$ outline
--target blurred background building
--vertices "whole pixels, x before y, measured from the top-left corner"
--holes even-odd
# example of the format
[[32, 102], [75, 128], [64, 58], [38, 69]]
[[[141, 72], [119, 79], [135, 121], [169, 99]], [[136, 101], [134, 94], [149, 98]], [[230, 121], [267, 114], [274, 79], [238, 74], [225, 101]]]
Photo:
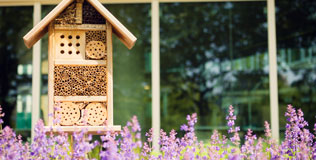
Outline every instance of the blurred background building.
[[[199, 139], [207, 139], [214, 128], [225, 134], [227, 129], [225, 117], [231, 104], [236, 108], [237, 122], [243, 132], [250, 128], [254, 130], [256, 134], [263, 134], [265, 120], [268, 120], [281, 135], [285, 129], [285, 121], [284, 114], [287, 104], [291, 104], [303, 110], [311, 128], [315, 122], [316, 108], [316, 1], [306, 0], [275, 0], [275, 4], [272, 0], [116, 0], [100, 0], [138, 39], [135, 46], [132, 50], [127, 50], [114, 35], [114, 118], [115, 124], [125, 125], [132, 115], [137, 115], [144, 133], [155, 124], [168, 132], [173, 128], [179, 131], [180, 125], [184, 123], [186, 115], [194, 112], [198, 113], [198, 123], [196, 128]], [[0, 102], [6, 114], [5, 119], [5, 124], [14, 127], [19, 134], [30, 137], [32, 122], [32, 116], [47, 120], [47, 75], [48, 69], [47, 56], [47, 34], [36, 49], [28, 49], [24, 46], [22, 38], [38, 20], [48, 14], [60, 1], [56, 0], [0, 0]], [[272, 32], [276, 26], [276, 33]], [[36, 106], [40, 109], [37, 113]]]

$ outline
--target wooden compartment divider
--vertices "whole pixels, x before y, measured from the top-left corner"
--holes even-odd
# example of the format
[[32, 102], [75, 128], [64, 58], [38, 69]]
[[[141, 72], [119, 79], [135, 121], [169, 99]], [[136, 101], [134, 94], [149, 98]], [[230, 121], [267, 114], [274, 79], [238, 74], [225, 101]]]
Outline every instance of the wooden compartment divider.
[[107, 101], [107, 97], [105, 96], [54, 96], [54, 101], [57, 102], [63, 102], [70, 101], [77, 102], [81, 101], [86, 102], [95, 102], [102, 101], [106, 102]]
[[88, 65], [86, 66], [91, 65], [97, 65], [106, 66], [106, 61], [102, 60], [92, 60], [94, 61], [88, 60], [55, 60], [55, 65]]

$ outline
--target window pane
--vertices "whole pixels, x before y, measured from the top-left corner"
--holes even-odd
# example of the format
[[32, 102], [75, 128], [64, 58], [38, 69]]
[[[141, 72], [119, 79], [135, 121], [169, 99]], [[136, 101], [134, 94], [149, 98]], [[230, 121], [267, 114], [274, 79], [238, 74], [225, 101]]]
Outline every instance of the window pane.
[[137, 115], [142, 128], [142, 132], [146, 132], [151, 126], [151, 55], [150, 57], [151, 47], [151, 29], [150, 4], [114, 4], [110, 5], [105, 5], [110, 12], [127, 28], [137, 37], [136, 45], [129, 51], [114, 34], [113, 39], [113, 69], [114, 79], [113, 77], [114, 85], [114, 124], [125, 126], [127, 121], [134, 115]]
[[301, 108], [305, 114], [304, 117], [308, 122], [311, 129], [314, 127], [316, 111], [315, 109], [316, 103], [316, 29], [316, 2], [307, 0], [299, 1], [278, 0], [276, 3], [276, 15], [278, 58], [278, 81], [279, 93], [280, 115], [280, 129], [284, 132], [286, 120], [284, 116], [285, 111], [288, 104], [292, 104], [295, 108]]
[[[41, 74], [42, 72], [41, 81], [41, 116], [40, 116], [44, 121], [46, 125], [48, 122], [48, 34], [45, 34], [41, 40]], [[48, 5], [44, 5], [46, 6], [42, 6], [42, 13], [41, 17], [42, 19], [56, 6]]]
[[22, 37], [32, 28], [33, 22], [33, 7], [0, 7], [0, 61], [0, 105], [2, 106], [5, 113], [4, 122], [4, 126], [9, 125], [17, 130], [17, 132], [25, 137], [30, 135], [31, 122], [32, 90], [31, 84], [32, 82], [32, 50], [25, 47]]
[[161, 60], [161, 104], [162, 128], [168, 131], [172, 128], [179, 129], [180, 124], [185, 123], [185, 115], [197, 112], [199, 120], [196, 128], [200, 138], [208, 138], [211, 130], [216, 129], [227, 133], [226, 122], [225, 118], [228, 113], [229, 104], [235, 107], [237, 115], [237, 125], [241, 125], [241, 130], [246, 131], [249, 127], [259, 134], [263, 133], [263, 128], [264, 120], [269, 120], [269, 80], [267, 44], [266, 2], [238, 2], [234, 3], [224, 2], [220, 3], [165, 3], [161, 4], [161, 15], [160, 19], [161, 27], [161, 52], [160, 56]]

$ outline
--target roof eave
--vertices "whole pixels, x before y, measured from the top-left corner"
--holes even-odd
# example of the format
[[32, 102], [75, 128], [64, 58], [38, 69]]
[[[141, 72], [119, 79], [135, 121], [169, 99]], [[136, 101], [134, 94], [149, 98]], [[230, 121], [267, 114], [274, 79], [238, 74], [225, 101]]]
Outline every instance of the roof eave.
[[131, 49], [134, 45], [137, 39], [133, 34], [112, 15], [98, 0], [86, 0], [106, 19], [106, 20], [110, 22], [110, 23], [113, 27], [114, 33], [128, 49]]
[[[48, 27], [51, 22], [67, 7], [75, 0], [64, 0], [56, 6], [50, 13], [33, 28], [23, 37], [24, 42], [27, 48], [30, 48], [48, 32]], [[98, 0], [87, 0], [106, 20], [110, 22], [110, 23], [113, 27], [113, 31], [114, 33], [128, 49], [130, 49], [134, 46], [137, 39], [132, 33], [113, 16]]]
[[25, 44], [27, 48], [30, 48], [39, 40], [48, 32], [48, 26], [63, 10], [73, 2], [73, 0], [64, 0], [56, 6], [49, 14], [29, 31], [23, 38]]

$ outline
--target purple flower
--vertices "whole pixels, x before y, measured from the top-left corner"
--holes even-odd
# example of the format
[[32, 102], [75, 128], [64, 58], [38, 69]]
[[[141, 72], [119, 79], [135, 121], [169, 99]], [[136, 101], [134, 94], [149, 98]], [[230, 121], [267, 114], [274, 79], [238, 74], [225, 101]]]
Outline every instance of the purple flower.
[[304, 158], [301, 153], [305, 154], [310, 151], [310, 148], [313, 144], [314, 135], [304, 128], [309, 124], [304, 120], [303, 113], [300, 109], [296, 111], [293, 107], [292, 105], [288, 105], [286, 114], [285, 115], [287, 118], [288, 123], [286, 124], [285, 139], [282, 143], [282, 153], [287, 154], [290, 156], [300, 159], [300, 158]]
[[[150, 160], [157, 159], [170, 159], [174, 160], [181, 159], [192, 160], [190, 159], [206, 160], [233, 159], [231, 160], [248, 159], [254, 160], [257, 159], [273, 159], [277, 160], [286, 159], [316, 159], [316, 136], [305, 127], [309, 125], [304, 119], [304, 114], [300, 109], [298, 110], [289, 105], [285, 114], [287, 121], [285, 135], [285, 139], [280, 146], [271, 136], [271, 130], [268, 122], [264, 122], [265, 132], [265, 139], [255, 136], [252, 130], [248, 129], [248, 131], [244, 138], [245, 142], [239, 149], [240, 139], [238, 132], [241, 130], [235, 123], [236, 117], [232, 106], [229, 107], [229, 113], [227, 117], [227, 125], [229, 128], [228, 132], [230, 139], [234, 146], [230, 146], [225, 135], [221, 135], [217, 130], [214, 130], [209, 143], [205, 144], [202, 141], [198, 142], [194, 128], [197, 121], [197, 114], [188, 115], [186, 118], [188, 122], [179, 128], [185, 132], [183, 137], [178, 136], [176, 131], [172, 130], [168, 133], [163, 130], [160, 131], [160, 136], [159, 140], [160, 150], [156, 151], [152, 148], [153, 134], [153, 129], [150, 129], [145, 135], [147, 141], [141, 142], [141, 128], [136, 116], [133, 116], [131, 120], [123, 128], [120, 134], [113, 132], [108, 132], [104, 135], [100, 136], [101, 142], [97, 141], [92, 141], [92, 135], [88, 135], [86, 130], [73, 133], [73, 143], [68, 143], [68, 134], [63, 132], [54, 133], [50, 130], [45, 130], [43, 121], [40, 119], [35, 128], [35, 135], [32, 144], [23, 143], [19, 134], [18, 137], [11, 128], [7, 127], [0, 129], [0, 159], [16, 159], [20, 160], [37, 159], [45, 160], [54, 159], [63, 159], [67, 160], [74, 159], [88, 159], [94, 148], [100, 149], [99, 155], [98, 159], [107, 160], [116, 159], [120, 160], [131, 159], [146, 159]], [[0, 107], [0, 120], [3, 115], [2, 110]], [[316, 123], [313, 130], [316, 132]]]
[[6, 114], [2, 112], [2, 108], [0, 104], [0, 126], [3, 122], [2, 117], [6, 116], [4, 115]]
[[240, 138], [238, 132], [240, 130], [239, 126], [235, 126], [236, 115], [235, 117], [234, 113], [234, 109], [232, 105], [230, 105], [229, 108], [229, 114], [226, 118], [227, 122], [227, 124], [230, 128], [229, 127], [228, 133], [233, 135], [230, 139], [233, 144], [237, 146], [239, 146], [240, 142]]
[[241, 148], [241, 152], [244, 154], [244, 158], [247, 158], [251, 159], [251, 158], [255, 153], [255, 149], [254, 144], [256, 139], [257, 139], [256, 135], [252, 135], [252, 132], [254, 132], [250, 129], [249, 128], [246, 136], [245, 137], [245, 141], [246, 139], [245, 143]]
[[114, 159], [118, 160], [122, 159], [122, 158], [118, 152], [118, 143], [115, 139], [116, 135], [115, 133], [107, 132], [106, 135], [100, 137], [102, 142], [102, 151], [101, 149], [100, 154], [101, 160], [110, 160]]
[[133, 116], [133, 117], [131, 122], [127, 122], [127, 124], [123, 129], [121, 132], [121, 137], [123, 138], [119, 140], [120, 146], [120, 153], [122, 157], [128, 157], [132, 159], [137, 159], [139, 158], [139, 154], [134, 152], [135, 150], [139, 150], [139, 152], [142, 145], [140, 133], [141, 129], [138, 121], [136, 116]]
[[77, 159], [85, 159], [85, 156], [95, 148], [98, 144], [97, 140], [91, 143], [90, 142], [92, 139], [92, 135], [85, 136], [87, 135], [87, 130], [85, 129], [83, 129], [79, 132], [74, 132], [73, 135], [73, 142], [74, 140], [73, 147], [73, 154], [72, 156]]
[[197, 114], [195, 113], [191, 114], [193, 115], [188, 115], [186, 119], [187, 119], [188, 123], [181, 126], [181, 129], [186, 132], [184, 136], [185, 137], [182, 137], [180, 142], [181, 144], [181, 146], [185, 147], [187, 146], [191, 146], [196, 142], [197, 138], [195, 135], [195, 131], [194, 126], [197, 122]]

